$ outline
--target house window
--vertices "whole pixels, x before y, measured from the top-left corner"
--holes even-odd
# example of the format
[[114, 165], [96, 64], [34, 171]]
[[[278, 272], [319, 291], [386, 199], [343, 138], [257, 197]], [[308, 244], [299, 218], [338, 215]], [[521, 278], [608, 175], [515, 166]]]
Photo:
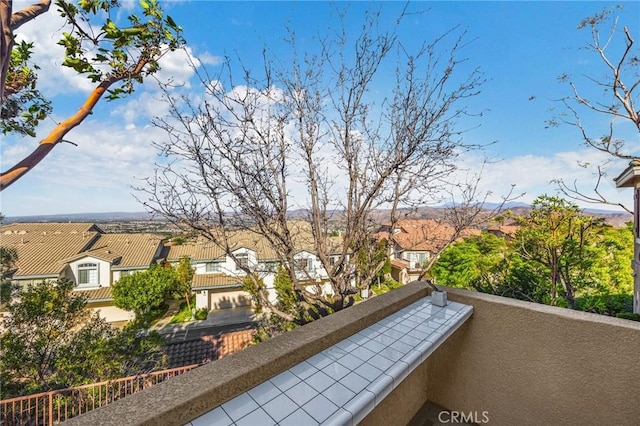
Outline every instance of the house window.
[[242, 267], [248, 267], [248, 254], [246, 253], [240, 253], [235, 256], [236, 258], [236, 270], [242, 270]]
[[270, 272], [276, 272], [278, 269], [279, 262], [269, 261], [264, 263], [264, 267], [265, 271]]
[[311, 258], [304, 258], [300, 259], [296, 259], [296, 265], [299, 270], [306, 271], [312, 271], [313, 269], [313, 259]]
[[209, 262], [207, 263], [206, 264], [206, 271], [207, 273], [211, 273], [220, 272], [221, 269], [220, 264], [219, 262]]
[[94, 263], [84, 263], [78, 265], [78, 285], [98, 285], [98, 264]]

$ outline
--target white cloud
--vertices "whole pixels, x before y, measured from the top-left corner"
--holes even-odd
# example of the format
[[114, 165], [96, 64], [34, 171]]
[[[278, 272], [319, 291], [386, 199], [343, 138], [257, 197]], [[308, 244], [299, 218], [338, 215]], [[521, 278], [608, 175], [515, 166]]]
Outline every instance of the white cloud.
[[140, 211], [144, 209], [131, 195], [131, 187], [142, 184], [141, 179], [153, 173], [156, 151], [151, 142], [153, 138], [162, 137], [158, 130], [152, 127], [127, 129], [114, 122], [88, 121], [70, 133], [67, 139], [77, 143], [77, 147], [64, 143], [60, 144], [31, 171], [2, 193], [2, 211], [6, 216], [29, 214], [50, 214], [64, 212], [133, 211]]
[[193, 51], [189, 46], [184, 48], [168, 52], [158, 61], [161, 68], [154, 76], [160, 83], [170, 83], [178, 85], [182, 85], [187, 88], [191, 87], [189, 81], [196, 71], [193, 70], [201, 65], [200, 61], [193, 55]]
[[218, 65], [222, 63], [223, 59], [222, 57], [213, 55], [208, 52], [203, 52], [205, 53], [198, 54], [197, 56], [201, 63], [205, 65], [209, 65], [214, 66]]
[[[483, 193], [492, 192], [489, 201], [500, 202], [502, 196], [506, 196], [515, 184], [514, 194], [525, 192], [524, 196], [517, 201], [529, 203], [542, 194], [554, 195], [558, 194], [558, 186], [551, 181], [561, 179], [568, 185], [573, 186], [575, 181], [582, 193], [593, 195], [593, 189], [596, 182], [595, 167], [583, 167], [579, 164], [589, 163], [593, 166], [604, 163], [611, 158], [602, 153], [587, 149], [559, 152], [549, 156], [544, 156], [532, 154], [506, 158], [501, 161], [485, 165], [479, 187]], [[622, 161], [613, 161], [606, 165], [607, 176], [602, 180], [599, 190], [609, 200], [630, 205], [633, 197], [632, 193], [623, 189], [616, 189], [613, 179], [626, 168], [626, 163]], [[460, 164], [461, 170], [458, 174], [459, 178], [463, 179], [463, 170], [478, 173], [484, 160], [477, 155], [466, 155], [461, 158]], [[573, 201], [584, 208], [613, 208], [577, 201]]]
[[161, 99], [161, 94], [157, 92], [147, 92], [140, 93], [135, 96], [120, 100], [116, 103], [112, 103], [113, 107], [111, 111], [111, 116], [123, 120], [125, 126], [137, 125], [142, 126], [148, 124], [150, 119], [166, 115], [169, 110], [169, 105]]
[[[49, 98], [62, 93], [67, 93], [86, 92], [91, 89], [91, 84], [88, 79], [79, 75], [74, 71], [61, 65], [64, 57], [64, 47], [57, 44], [65, 27], [65, 20], [55, 11], [54, 6], [47, 12], [26, 23], [16, 31], [16, 42], [25, 41], [34, 43], [32, 61], [40, 66], [38, 86]], [[21, 2], [14, 5], [14, 12], [27, 4]]]

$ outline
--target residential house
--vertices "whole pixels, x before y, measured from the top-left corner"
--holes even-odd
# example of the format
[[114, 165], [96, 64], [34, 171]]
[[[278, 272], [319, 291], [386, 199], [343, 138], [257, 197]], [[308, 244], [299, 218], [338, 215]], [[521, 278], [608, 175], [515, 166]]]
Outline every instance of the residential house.
[[[236, 264], [230, 256], [225, 255], [224, 250], [217, 245], [203, 238], [199, 238], [194, 241], [190, 241], [180, 245], [167, 244], [168, 248], [167, 261], [175, 266], [182, 257], [189, 256], [194, 270], [194, 276], [192, 284], [192, 288], [195, 294], [195, 306], [199, 309], [204, 308], [208, 310], [251, 306], [251, 296], [246, 292], [242, 290], [245, 273]], [[256, 251], [242, 247], [235, 251], [239, 262], [256, 263]]]
[[519, 226], [515, 224], [510, 224], [506, 225], [495, 225], [489, 226], [485, 231], [496, 236], [497, 237], [502, 238], [507, 241], [511, 241], [515, 236], [519, 228]]
[[90, 248], [71, 257], [61, 260], [67, 266], [64, 271], [64, 277], [74, 281], [77, 285], [77, 291], [87, 297], [89, 308], [97, 312], [109, 322], [130, 321], [133, 317], [133, 313], [114, 306], [111, 291], [111, 285], [122, 277], [136, 272], [145, 270], [161, 259], [163, 248], [163, 238], [155, 234], [143, 234], [128, 233], [124, 234], [100, 234], [98, 238]]
[[[457, 234], [452, 226], [432, 220], [407, 219], [398, 221], [393, 226], [389, 223], [382, 225], [378, 233], [373, 235], [376, 240], [386, 240], [390, 242], [388, 254], [392, 268], [391, 274], [392, 278], [404, 284], [419, 279], [425, 265], [455, 238]], [[462, 238], [481, 233], [476, 228], [462, 231], [458, 238]]]
[[16, 248], [18, 258], [16, 268], [10, 275], [13, 283], [22, 287], [45, 280], [54, 281], [65, 278], [76, 283], [76, 291], [87, 297], [88, 308], [97, 312], [109, 322], [127, 321], [133, 318], [133, 313], [114, 307], [111, 291], [111, 285], [122, 277], [138, 271], [147, 269], [162, 257], [163, 241], [161, 236], [154, 234], [105, 234], [96, 224], [84, 223], [18, 223], [0, 227], [0, 244]]
[[23, 286], [43, 281], [55, 281], [62, 277], [66, 266], [61, 260], [70, 257], [86, 250], [93, 244], [102, 232], [100, 228], [94, 224], [88, 223], [16, 223], [0, 226], [0, 245], [14, 248], [19, 256], [15, 269], [8, 274], [15, 284]]
[[[168, 243], [167, 261], [175, 266], [183, 256], [190, 258], [195, 273], [192, 285], [196, 298], [196, 309], [205, 308], [209, 310], [251, 306], [251, 295], [243, 290], [243, 282], [246, 277], [246, 273], [242, 266], [248, 267], [262, 279], [272, 302], [276, 302], [277, 296], [274, 286], [274, 280], [281, 260], [266, 239], [250, 231], [239, 231], [233, 235], [231, 243], [233, 248], [230, 256], [220, 246], [204, 238], [200, 238], [178, 245]], [[294, 256], [297, 268], [298, 280], [309, 282], [315, 288], [318, 284], [322, 292], [329, 293], [333, 290], [327, 282], [328, 275], [310, 243], [311, 237], [308, 232], [303, 232], [306, 228], [301, 225], [297, 231], [304, 230], [296, 234], [300, 249]]]

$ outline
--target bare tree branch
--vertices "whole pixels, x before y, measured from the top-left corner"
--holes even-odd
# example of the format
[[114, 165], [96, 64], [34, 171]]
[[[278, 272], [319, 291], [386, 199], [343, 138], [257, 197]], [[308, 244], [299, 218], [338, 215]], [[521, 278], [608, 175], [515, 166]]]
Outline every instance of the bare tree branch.
[[[592, 41], [587, 44], [587, 48], [596, 54], [606, 70], [606, 76], [601, 78], [586, 76], [591, 83], [604, 89], [604, 97], [592, 101], [583, 96], [575, 81], [568, 81], [572, 95], [561, 99], [566, 112], [549, 120], [550, 125], [567, 124], [574, 126], [579, 130], [585, 145], [616, 158], [631, 160], [638, 159], [636, 150], [627, 146], [624, 140], [615, 135], [623, 123], [630, 123], [640, 133], [640, 110], [637, 105], [638, 99], [637, 91], [640, 86], [639, 73], [633, 71], [640, 60], [637, 47], [628, 27], [623, 28], [621, 41], [618, 29], [618, 18], [614, 18], [606, 40], [601, 41], [601, 30], [613, 12], [613, 8], [609, 8], [598, 14], [584, 19], [577, 28], [590, 27]], [[562, 193], [572, 199], [589, 203], [604, 204], [620, 207], [631, 213], [631, 209], [619, 203], [612, 202], [599, 190], [602, 179], [607, 176], [605, 169], [606, 163], [597, 165], [596, 182], [593, 188], [594, 195], [589, 195], [578, 188], [577, 181], [570, 185], [560, 179], [555, 181]], [[597, 113], [611, 118], [606, 134], [593, 137], [581, 117], [589, 113]], [[609, 49], [615, 48], [617, 44], [622, 50], [612, 55]], [[564, 75], [560, 80], [567, 81], [568, 77]]]
[[633, 210], [621, 203], [611, 202], [600, 190], [601, 181], [608, 176], [602, 165], [597, 165], [597, 172], [596, 181], [593, 190], [594, 195], [589, 195], [579, 188], [577, 180], [574, 180], [571, 185], [567, 184], [564, 180], [560, 179], [553, 180], [563, 194], [569, 198], [579, 201], [591, 204], [609, 205], [619, 207], [628, 213], [633, 215]]
[[[356, 40], [351, 43], [343, 24], [334, 37], [321, 38], [317, 52], [297, 50], [294, 33], [288, 38], [294, 59], [283, 63], [265, 52], [263, 69], [258, 76], [255, 70], [240, 69], [243, 81], [234, 81], [233, 60], [227, 59], [220, 73], [210, 77], [205, 70], [195, 69], [207, 94], [201, 102], [167, 87], [164, 93], [170, 114], [156, 119], [154, 124], [165, 132], [165, 139], [156, 143], [160, 152], [168, 159], [158, 163], [157, 172], [140, 191], [147, 209], [205, 237], [234, 258], [233, 232], [253, 233], [273, 251], [290, 278], [294, 292], [301, 297], [301, 304], [319, 316], [353, 305], [357, 293], [370, 286], [386, 262], [372, 236], [379, 226], [373, 214], [386, 207], [392, 220], [396, 220], [398, 206], [429, 202], [437, 197], [436, 193], [449, 185], [448, 176], [457, 168], [455, 159], [461, 153], [478, 147], [465, 143], [457, 120], [469, 114], [464, 100], [477, 95], [485, 79], [477, 68], [462, 75], [460, 54], [466, 45], [466, 33], [454, 28], [411, 54], [400, 44], [396, 29], [380, 32], [375, 12], [369, 16]], [[288, 321], [291, 315], [276, 310], [259, 284], [257, 271], [249, 265], [244, 272], [253, 279], [260, 304]], [[380, 71], [390, 66], [396, 69], [394, 84], [387, 97], [372, 98], [374, 85], [386, 79]], [[318, 259], [324, 272], [305, 270], [296, 263], [306, 251]], [[473, 217], [471, 198], [479, 194], [469, 192], [469, 216]]]

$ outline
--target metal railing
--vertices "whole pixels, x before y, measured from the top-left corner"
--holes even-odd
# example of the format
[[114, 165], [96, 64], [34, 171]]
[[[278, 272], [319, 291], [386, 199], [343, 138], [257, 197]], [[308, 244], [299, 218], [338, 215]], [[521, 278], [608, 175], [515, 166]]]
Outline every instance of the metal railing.
[[198, 366], [198, 364], [172, 369], [96, 383], [3, 400], [0, 401], [0, 426], [50, 426], [107, 404], [186, 372]]

